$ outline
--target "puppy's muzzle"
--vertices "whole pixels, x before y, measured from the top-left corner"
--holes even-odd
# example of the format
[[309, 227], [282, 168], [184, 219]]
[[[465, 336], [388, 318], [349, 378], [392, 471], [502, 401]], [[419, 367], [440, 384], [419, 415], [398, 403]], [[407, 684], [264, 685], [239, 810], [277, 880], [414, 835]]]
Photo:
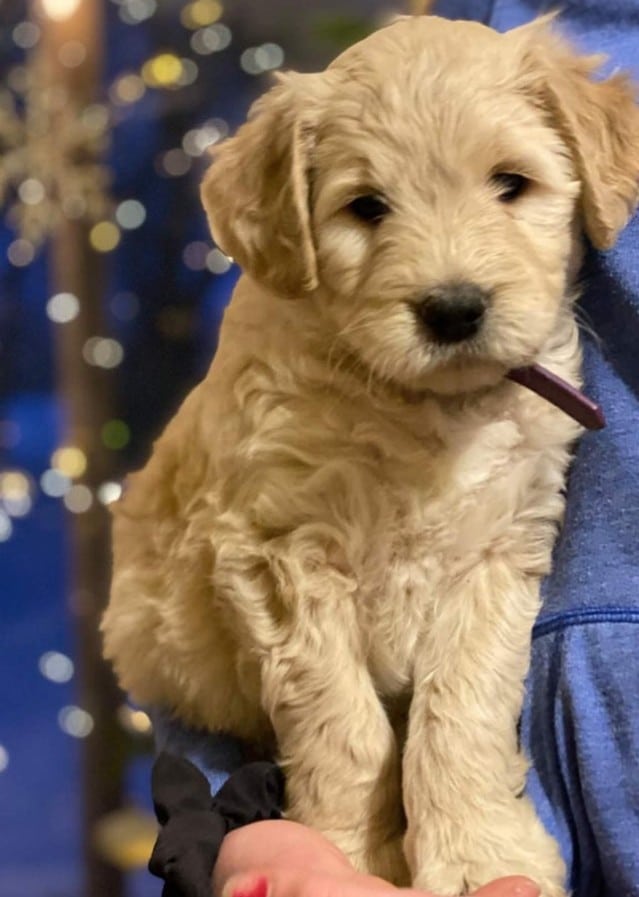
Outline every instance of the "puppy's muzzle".
[[469, 339], [479, 332], [488, 303], [489, 293], [474, 283], [458, 283], [441, 286], [420, 299], [414, 306], [417, 318], [429, 338], [443, 344], [453, 344]]

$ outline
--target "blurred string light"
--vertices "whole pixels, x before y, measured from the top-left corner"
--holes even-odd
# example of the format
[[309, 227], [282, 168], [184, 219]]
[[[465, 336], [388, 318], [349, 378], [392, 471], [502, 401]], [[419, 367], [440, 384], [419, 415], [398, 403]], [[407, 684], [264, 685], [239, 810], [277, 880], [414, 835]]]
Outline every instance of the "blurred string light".
[[247, 48], [242, 54], [240, 58], [240, 64], [243, 70], [249, 74], [254, 75], [258, 75], [268, 71], [278, 69], [284, 63], [284, 51], [279, 45], [272, 43], [266, 43], [258, 47]]
[[116, 248], [120, 242], [120, 231], [116, 224], [110, 221], [100, 221], [93, 226], [89, 234], [89, 241], [92, 247], [97, 251], [102, 253], [106, 253], [110, 252]]
[[228, 135], [229, 129], [227, 124], [224, 120], [216, 118], [208, 121], [198, 128], [192, 129], [186, 132], [182, 140], [182, 146], [184, 150], [189, 156], [194, 157], [200, 156], [204, 154], [208, 148], [218, 142], [219, 140]]
[[68, 493], [72, 485], [71, 479], [56, 469], [48, 469], [40, 476], [40, 488], [44, 494], [54, 498], [61, 498]]
[[51, 465], [54, 470], [62, 474], [72, 480], [81, 477], [85, 472], [87, 468], [87, 459], [86, 455], [80, 448], [73, 446], [60, 446], [53, 454], [51, 458]]
[[33, 48], [39, 41], [41, 34], [40, 28], [35, 23], [27, 21], [22, 21], [15, 26], [12, 33], [12, 37], [15, 44], [22, 49], [28, 50]]
[[70, 681], [74, 674], [74, 665], [72, 660], [63, 653], [55, 651], [48, 651], [41, 655], [38, 662], [38, 669], [43, 676], [50, 681], [55, 683], [62, 684]]
[[69, 705], [62, 708], [58, 714], [58, 723], [63, 732], [73, 737], [80, 738], [84, 738], [88, 736], [93, 729], [94, 725], [93, 717], [86, 711], [79, 707], [73, 705]]
[[187, 28], [193, 30], [214, 24], [220, 18], [223, 12], [223, 5], [217, 0], [194, 0], [194, 2], [188, 3], [182, 10], [180, 17], [182, 24]]
[[0, 744], [0, 772], [4, 772], [7, 768], [9, 764], [9, 756], [8, 752], [4, 746]]
[[87, 512], [93, 506], [93, 495], [89, 487], [83, 484], [74, 484], [63, 497], [63, 502], [65, 506], [71, 513], [80, 514]]
[[122, 487], [120, 483], [112, 481], [105, 482], [98, 488], [97, 493], [98, 500], [104, 505], [108, 505], [118, 500], [122, 494]]
[[46, 307], [46, 313], [50, 320], [59, 324], [66, 324], [73, 320], [78, 316], [80, 309], [80, 303], [78, 298], [73, 294], [65, 292], [52, 296], [48, 301]]
[[92, 337], [87, 340], [84, 345], [82, 351], [84, 360], [90, 365], [107, 369], [111, 369], [120, 365], [124, 357], [124, 351], [122, 345], [115, 339], [99, 337]]
[[119, 17], [125, 24], [136, 25], [152, 17], [157, 10], [157, 4], [156, 0], [121, 0], [119, 12]]
[[25, 517], [32, 508], [32, 484], [30, 479], [23, 471], [4, 471], [0, 476], [0, 502], [5, 513], [11, 517]]
[[232, 40], [232, 33], [228, 27], [220, 23], [214, 25], [199, 29], [191, 36], [191, 48], [199, 55], [207, 55], [224, 50], [229, 46]]
[[126, 447], [130, 440], [130, 429], [126, 423], [119, 419], [112, 419], [105, 423], [101, 429], [101, 439], [104, 446], [109, 449], [115, 451], [120, 450]]
[[4, 510], [0, 509], [0, 543], [8, 541], [11, 537], [13, 530], [13, 524], [8, 514]]
[[134, 199], [130, 199], [122, 202], [118, 205], [115, 214], [116, 220], [120, 227], [128, 230], [132, 230], [141, 226], [146, 219], [146, 210], [142, 203]]
[[109, 306], [111, 313], [118, 321], [125, 322], [129, 322], [135, 319], [139, 313], [140, 309], [140, 301], [137, 295], [128, 291], [123, 291], [115, 294], [110, 301]]
[[124, 704], [118, 709], [117, 716], [121, 726], [128, 732], [135, 735], [146, 735], [152, 733], [152, 725], [151, 720], [147, 713], [128, 704]]
[[44, 13], [52, 20], [60, 22], [70, 18], [80, 7], [82, 0], [40, 0], [41, 6]]

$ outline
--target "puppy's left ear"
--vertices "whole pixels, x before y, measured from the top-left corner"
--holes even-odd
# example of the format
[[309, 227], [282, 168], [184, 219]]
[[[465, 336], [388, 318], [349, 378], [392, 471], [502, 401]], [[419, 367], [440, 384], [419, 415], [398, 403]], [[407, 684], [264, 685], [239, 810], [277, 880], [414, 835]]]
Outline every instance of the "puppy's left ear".
[[214, 152], [214, 160], [202, 184], [201, 195], [214, 239], [226, 253], [234, 258], [247, 273], [280, 295], [294, 297], [317, 287], [317, 267], [310, 221], [308, 173], [314, 122], [313, 90], [322, 76], [311, 74], [279, 75], [279, 83], [256, 102], [250, 111], [248, 120], [232, 138], [223, 142]]
[[606, 249], [612, 246], [636, 207], [639, 197], [639, 108], [636, 103], [638, 89], [625, 74], [615, 74], [606, 80], [598, 80], [595, 74], [605, 57], [577, 55], [566, 42], [550, 30], [552, 14], [511, 32], [512, 38], [523, 42], [523, 56], [527, 79], [535, 94], [536, 99], [548, 113], [572, 154], [581, 183], [581, 207], [585, 231], [595, 248]]

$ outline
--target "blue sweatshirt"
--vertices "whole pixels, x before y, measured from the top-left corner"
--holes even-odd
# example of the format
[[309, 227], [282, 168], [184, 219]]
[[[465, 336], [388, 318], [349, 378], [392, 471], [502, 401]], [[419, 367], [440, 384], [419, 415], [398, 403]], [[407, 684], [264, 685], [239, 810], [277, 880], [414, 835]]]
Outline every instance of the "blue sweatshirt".
[[[570, 476], [566, 519], [555, 553], [554, 570], [543, 586], [544, 606], [534, 632], [531, 670], [521, 725], [521, 743], [533, 762], [527, 788], [547, 829], [558, 839], [569, 871], [569, 886], [576, 897], [639, 897], [639, 219], [636, 215], [614, 249], [605, 254], [591, 253], [585, 267], [585, 290], [580, 304], [598, 340], [584, 336], [586, 392], [604, 406], [608, 428], [581, 439]], [[563, 0], [560, 27], [583, 51], [604, 52], [611, 56], [607, 68], [626, 67], [639, 80], [639, 0]], [[214, 789], [223, 781], [224, 772], [242, 760], [237, 744], [183, 731], [177, 722], [157, 719], [157, 744], [188, 757], [206, 773]], [[475, 19], [503, 31], [523, 23], [557, 4], [534, 0], [440, 0], [433, 11], [446, 17]]]

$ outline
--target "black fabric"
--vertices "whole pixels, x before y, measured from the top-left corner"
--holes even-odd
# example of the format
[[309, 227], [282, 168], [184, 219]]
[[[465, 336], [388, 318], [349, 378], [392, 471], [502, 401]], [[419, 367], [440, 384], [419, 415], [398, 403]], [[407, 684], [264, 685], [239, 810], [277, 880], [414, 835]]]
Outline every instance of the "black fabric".
[[186, 759], [163, 752], [157, 758], [152, 771], [152, 794], [156, 815], [161, 827], [149, 864], [150, 872], [165, 881], [161, 897], [211, 897], [211, 875], [224, 837], [228, 832], [247, 824], [263, 820], [281, 818], [284, 795], [284, 776], [275, 764], [261, 761], [247, 764], [232, 774], [213, 799], [208, 781], [200, 771]]

